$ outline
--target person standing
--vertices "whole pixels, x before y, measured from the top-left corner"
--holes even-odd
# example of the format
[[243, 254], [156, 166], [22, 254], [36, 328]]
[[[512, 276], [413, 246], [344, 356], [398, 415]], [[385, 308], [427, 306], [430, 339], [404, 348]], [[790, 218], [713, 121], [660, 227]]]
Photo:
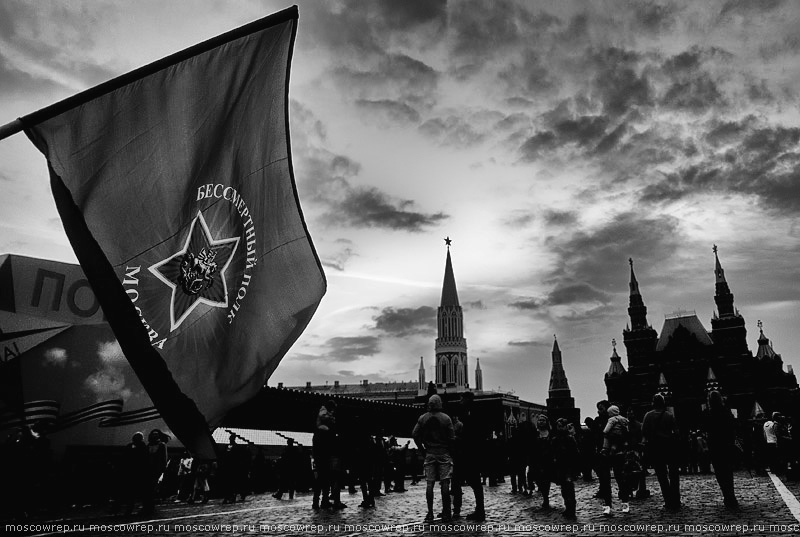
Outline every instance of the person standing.
[[674, 415], [666, 409], [666, 404], [663, 395], [657, 393], [653, 398], [653, 409], [645, 414], [642, 426], [646, 457], [656, 473], [665, 503], [666, 509], [675, 511], [681, 509], [678, 456], [680, 434]]
[[336, 413], [337, 404], [332, 400], [328, 400], [320, 409], [317, 416], [315, 432], [313, 438], [313, 451], [314, 463], [317, 477], [314, 488], [314, 494], [312, 508], [315, 509], [331, 507], [335, 509], [342, 509], [347, 506], [340, 501], [340, 488], [339, 473], [341, 469], [340, 464], [339, 441], [337, 432]]
[[480, 465], [485, 453], [484, 436], [473, 413], [474, 394], [470, 392], [464, 392], [459, 403], [460, 425], [457, 437], [459, 441], [459, 458], [457, 462], [455, 471], [459, 482], [459, 496], [454, 498], [455, 511], [460, 512], [461, 506], [460, 483], [468, 485], [472, 489], [475, 499], [475, 510], [466, 516], [469, 521], [485, 521], [485, 506], [483, 486], [481, 478]]
[[526, 481], [525, 476], [527, 456], [527, 448], [523, 442], [523, 436], [518, 426], [514, 423], [511, 427], [508, 442], [508, 453], [510, 478], [512, 488], [511, 492], [525, 494], [527, 493]]
[[420, 416], [412, 432], [412, 436], [418, 446], [425, 450], [425, 457], [424, 466], [427, 485], [426, 492], [427, 513], [425, 518], [427, 522], [433, 521], [434, 486], [436, 481], [440, 481], [443, 508], [442, 515], [443, 520], [449, 520], [451, 516], [451, 500], [449, 488], [453, 465], [451, 451], [455, 437], [454, 428], [451, 418], [442, 411], [443, 404], [441, 398], [437, 395], [432, 395], [428, 402], [428, 411]]
[[611, 494], [611, 483], [610, 470], [606, 456], [601, 456], [604, 440], [604, 430], [609, 418], [607, 410], [611, 404], [606, 400], [602, 400], [596, 403], [597, 415], [593, 422], [594, 428], [594, 436], [596, 453], [595, 462], [595, 472], [598, 478], [599, 485], [595, 495], [596, 498], [604, 498]]
[[567, 419], [559, 418], [556, 422], [556, 429], [552, 440], [555, 482], [559, 484], [565, 507], [563, 515], [567, 520], [574, 520], [576, 516], [576, 501], [574, 480], [579, 471], [579, 455], [577, 441], [569, 426]]
[[389, 463], [392, 470], [392, 475], [393, 487], [392, 492], [401, 493], [406, 492], [405, 484], [406, 464], [406, 459], [409, 445], [408, 441], [404, 446], [400, 446], [395, 436], [390, 436], [388, 443]]
[[144, 500], [149, 481], [148, 472], [148, 447], [144, 440], [144, 434], [141, 432], [136, 432], [132, 437], [131, 442], [126, 446], [123, 459], [123, 502], [126, 506], [125, 514], [128, 515], [132, 514], [136, 501], [140, 499]]
[[593, 481], [593, 468], [596, 466], [595, 461], [597, 455], [596, 446], [594, 420], [590, 417], [586, 417], [583, 424], [580, 429], [579, 444], [582, 477], [585, 482]]
[[533, 436], [531, 444], [530, 471], [537, 487], [542, 496], [542, 509], [546, 510], [550, 508], [549, 497], [550, 483], [555, 480], [555, 457], [551, 427], [547, 416], [543, 414], [539, 414], [536, 418], [536, 429]]
[[147, 455], [147, 472], [146, 470], [147, 481], [145, 485], [142, 514], [147, 515], [152, 515], [155, 510], [155, 503], [159, 481], [162, 477], [168, 462], [168, 456], [166, 444], [164, 441], [165, 435], [158, 429], [154, 429], [148, 434]]
[[630, 512], [629, 497], [630, 493], [625, 472], [625, 458], [629, 444], [629, 423], [628, 419], [620, 415], [620, 409], [615, 405], [610, 405], [607, 409], [608, 420], [603, 430], [603, 446], [600, 454], [605, 460], [604, 466], [607, 472], [604, 476], [609, 481], [604, 489], [604, 509], [603, 513], [606, 517], [611, 515], [612, 507], [612, 495], [609, 469], [613, 469], [614, 477], [618, 487], [620, 499], [622, 503], [622, 513]]
[[626, 466], [630, 466], [629, 463], [633, 458], [638, 463], [640, 470], [634, 479], [628, 481], [629, 485], [629, 492], [637, 499], [645, 499], [650, 497], [650, 492], [646, 486], [646, 472], [642, 464], [644, 457], [644, 452], [642, 432], [642, 423], [636, 417], [633, 409], [629, 409], [627, 415], [629, 423], [629, 452], [632, 451], [632, 456], [630, 453], [626, 455]]
[[176, 502], [186, 501], [191, 497], [194, 487], [194, 482], [195, 476], [193, 472], [193, 458], [188, 450], [184, 450], [179, 463], [178, 472], [179, 487]]
[[733, 469], [735, 458], [735, 422], [731, 413], [724, 403], [722, 396], [717, 390], [708, 393], [708, 410], [704, 416], [704, 426], [707, 436], [709, 453], [715, 476], [723, 495], [725, 506], [730, 509], [738, 509], [738, 502], [735, 495]]
[[294, 498], [294, 493], [296, 489], [297, 473], [299, 466], [299, 451], [292, 438], [289, 438], [280, 459], [278, 468], [279, 470], [279, 489], [272, 495], [276, 499], [280, 501], [284, 492], [288, 492], [290, 500]]
[[778, 438], [777, 433], [779, 412], [773, 412], [771, 418], [764, 423], [763, 428], [763, 432], [766, 445], [766, 456], [769, 469], [772, 473], [777, 474], [781, 471], [779, 458], [778, 445]]

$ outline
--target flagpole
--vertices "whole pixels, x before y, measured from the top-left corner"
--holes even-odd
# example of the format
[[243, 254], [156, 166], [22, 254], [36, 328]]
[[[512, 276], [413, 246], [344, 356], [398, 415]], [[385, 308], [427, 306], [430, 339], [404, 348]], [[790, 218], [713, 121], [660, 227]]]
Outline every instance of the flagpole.
[[21, 119], [17, 119], [9, 123], [1, 126], [0, 127], [0, 140], [7, 138], [23, 130], [23, 125]]

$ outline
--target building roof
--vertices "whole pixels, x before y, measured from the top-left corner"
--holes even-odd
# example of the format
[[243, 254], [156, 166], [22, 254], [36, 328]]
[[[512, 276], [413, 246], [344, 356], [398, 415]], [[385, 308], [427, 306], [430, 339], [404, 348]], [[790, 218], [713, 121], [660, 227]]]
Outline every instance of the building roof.
[[756, 356], [759, 360], [768, 359], [772, 359], [779, 355], [775, 352], [773, 348], [769, 339], [764, 335], [763, 331], [761, 321], [759, 321], [760, 335], [758, 341], [759, 347]]
[[620, 376], [626, 373], [625, 369], [621, 362], [621, 358], [618, 354], [616, 350], [616, 344], [614, 341], [612, 355], [610, 358], [611, 363], [608, 371], [606, 376], [611, 377]]
[[338, 384], [312, 385], [307, 387], [301, 386], [286, 387], [283, 389], [289, 389], [301, 391], [308, 390], [322, 394], [348, 396], [357, 396], [377, 394], [399, 394], [406, 393], [416, 395], [419, 389], [419, 381], [402, 381], [400, 382], [371, 382], [356, 384]]
[[682, 313], [674, 314], [666, 318], [656, 347], [656, 351], [663, 351], [667, 346], [672, 336], [679, 327], [686, 329], [690, 334], [695, 336], [698, 342], [703, 345], [709, 346], [713, 345], [713, 341], [700, 320], [695, 313]]

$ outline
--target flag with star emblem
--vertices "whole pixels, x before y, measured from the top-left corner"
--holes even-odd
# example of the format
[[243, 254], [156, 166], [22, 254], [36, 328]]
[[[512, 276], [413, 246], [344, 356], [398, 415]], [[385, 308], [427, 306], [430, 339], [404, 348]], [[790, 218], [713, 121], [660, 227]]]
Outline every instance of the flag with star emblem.
[[70, 241], [126, 357], [172, 432], [199, 457], [214, 457], [210, 429], [220, 424], [228, 411], [256, 394], [309, 322], [326, 290], [326, 280], [302, 215], [294, 179], [288, 135], [288, 81], [298, 16], [296, 6], [175, 54], [21, 119], [27, 135], [47, 158], [55, 201]]

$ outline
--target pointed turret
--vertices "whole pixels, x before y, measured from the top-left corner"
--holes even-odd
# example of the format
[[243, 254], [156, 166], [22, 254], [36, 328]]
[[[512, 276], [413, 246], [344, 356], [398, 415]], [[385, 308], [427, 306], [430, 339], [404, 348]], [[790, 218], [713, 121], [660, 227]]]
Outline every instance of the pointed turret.
[[475, 373], [475, 388], [478, 392], [483, 390], [483, 386], [482, 371], [480, 365], [480, 360], [476, 359], [477, 363]]
[[437, 386], [444, 388], [449, 386], [455, 387], [456, 391], [463, 391], [469, 388], [468, 377], [467, 344], [463, 334], [463, 310], [459, 304], [452, 264], [450, 249], [452, 241], [448, 236], [445, 240], [447, 248], [445, 271], [440, 305], [437, 312], [438, 336], [435, 343], [436, 363], [435, 375]]
[[750, 355], [746, 340], [745, 320], [734, 307], [734, 296], [731, 292], [718, 256], [718, 249], [715, 244], [712, 249], [715, 257], [715, 295], [714, 299], [717, 306], [718, 313], [713, 316], [711, 322], [712, 328], [711, 337], [718, 349], [717, 355], [740, 356]]
[[569, 394], [569, 386], [563, 366], [562, 357], [558, 344], [556, 336], [554, 334], [554, 341], [552, 353], [552, 365], [549, 389], [552, 398], [554, 391], [565, 391]]
[[616, 340], [612, 338], [612, 354], [610, 358], [611, 363], [608, 371], [606, 374], [606, 378], [618, 377], [623, 375], [627, 372], [621, 362], [621, 358], [618, 354], [616, 350]]
[[760, 331], [760, 335], [758, 341], [758, 350], [755, 357], [759, 360], [773, 360], [781, 357], [774, 350], [769, 339], [764, 335], [763, 328], [763, 324], [761, 320], [758, 320], [758, 326]]
[[610, 358], [611, 363], [608, 371], [605, 375], [605, 381], [608, 400], [613, 401], [617, 404], [622, 404], [628, 406], [631, 398], [628, 374], [621, 362], [621, 358], [618, 354], [616, 348], [616, 340], [612, 338], [612, 354]]
[[546, 405], [548, 409], [548, 415], [551, 420], [555, 420], [561, 417], [565, 417], [570, 423], [579, 424], [580, 410], [575, 408], [574, 398], [572, 397], [563, 365], [562, 356], [555, 334], [552, 352], [552, 366], [549, 387], [549, 396], [546, 401]]
[[628, 310], [631, 321], [631, 330], [640, 330], [649, 327], [646, 316], [647, 310], [640, 292], [638, 283], [634, 271], [632, 258], [629, 258], [630, 270], [630, 284], [629, 282], [630, 293], [629, 306]]
[[655, 393], [661, 394], [665, 399], [668, 405], [670, 404], [672, 393], [670, 389], [669, 385], [663, 372], [660, 372], [659, 375], [658, 385]]
[[422, 391], [426, 390], [427, 386], [425, 373], [424, 362], [423, 357], [420, 357], [420, 363], [418, 373], [418, 391]]
[[718, 310], [718, 316], [722, 318], [734, 316], [736, 313], [733, 305], [734, 297], [731, 292], [725, 277], [724, 272], [718, 257], [718, 249], [715, 244], [712, 249], [715, 256], [715, 285], [716, 291], [715, 296], [715, 300]]
[[706, 385], [705, 388], [707, 393], [713, 391], [721, 391], [721, 387], [712, 368], [709, 365], [707, 373]]
[[629, 258], [630, 272], [630, 280], [629, 285], [630, 291], [628, 312], [630, 319], [630, 325], [623, 332], [623, 340], [626, 347], [629, 367], [643, 364], [648, 361], [656, 347], [658, 336], [656, 332], [647, 322], [647, 308], [644, 303], [634, 271], [632, 258]]
[[758, 401], [755, 401], [754, 404], [753, 409], [751, 413], [751, 418], [761, 418], [765, 416], [765, 412], [761, 405], [760, 405]]

